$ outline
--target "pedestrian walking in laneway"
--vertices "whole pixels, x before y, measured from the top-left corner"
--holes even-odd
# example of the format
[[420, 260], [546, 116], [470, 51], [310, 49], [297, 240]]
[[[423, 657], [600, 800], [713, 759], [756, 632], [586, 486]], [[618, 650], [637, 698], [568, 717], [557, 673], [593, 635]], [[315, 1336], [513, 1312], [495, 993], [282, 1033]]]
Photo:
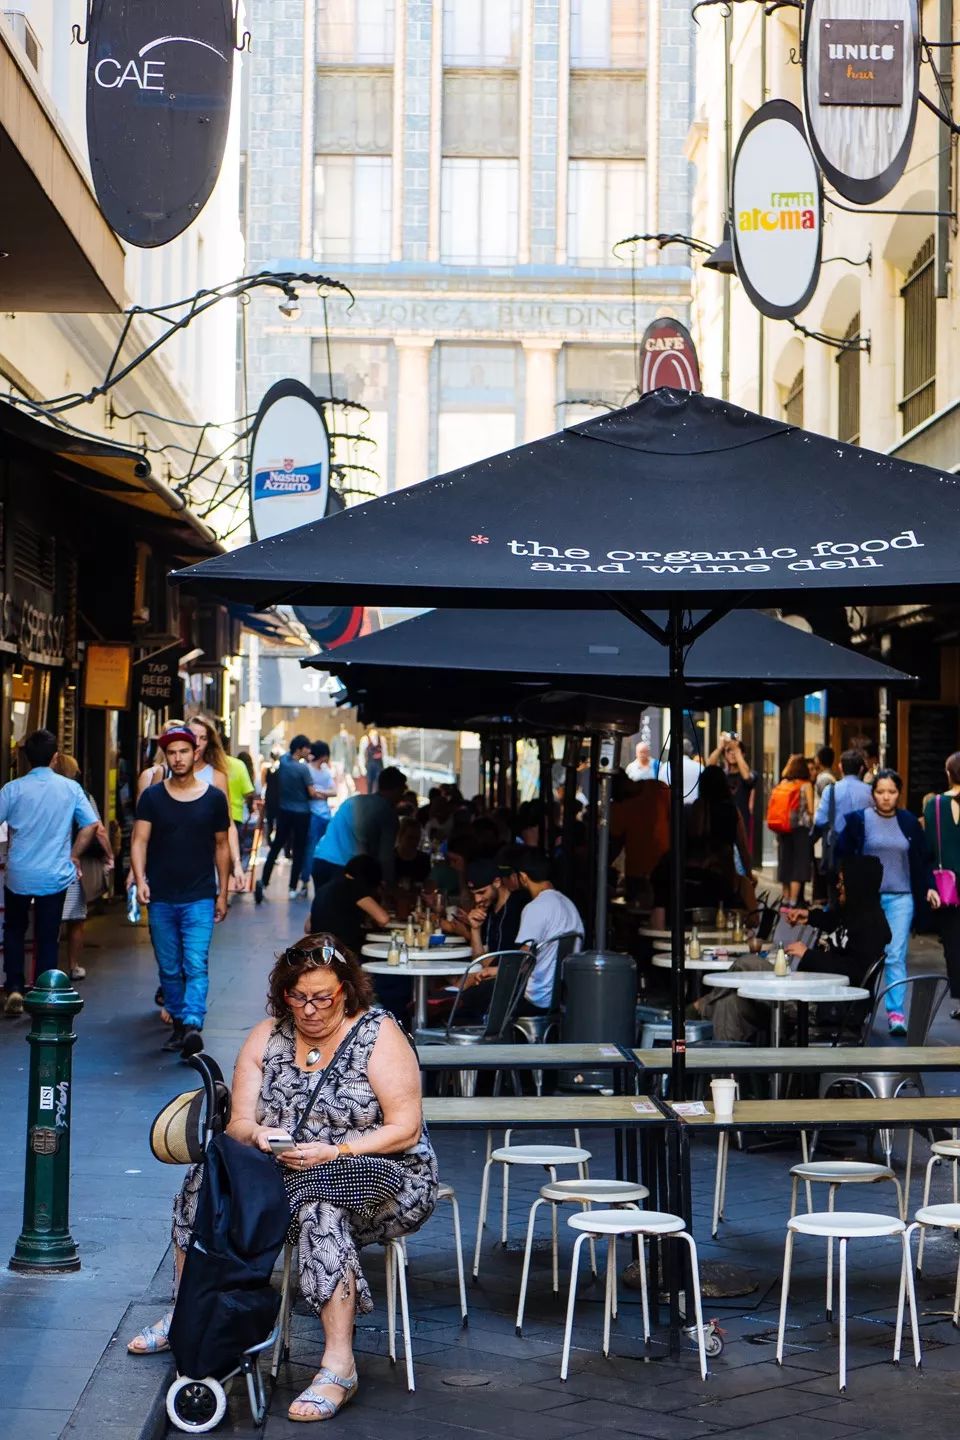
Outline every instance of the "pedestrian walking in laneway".
[[162, 783], [148, 788], [139, 799], [131, 846], [131, 864], [141, 905], [149, 905], [149, 924], [165, 1005], [173, 1020], [171, 1035], [161, 1048], [172, 1051], [181, 1049], [187, 1036], [203, 1030], [208, 984], [208, 959], [214, 924], [225, 917], [230, 876], [229, 815], [226, 799], [219, 789], [198, 779], [195, 773], [196, 739], [191, 728], [166, 731], [160, 740], [170, 775]]
[[278, 812], [276, 828], [264, 868], [262, 879], [257, 886], [257, 896], [260, 900], [269, 884], [277, 859], [284, 848], [290, 843], [292, 851], [289, 885], [290, 899], [296, 898], [298, 877], [302, 871], [310, 824], [311, 800], [322, 798], [320, 790], [313, 785], [311, 771], [306, 761], [311, 751], [311, 742], [307, 736], [300, 734], [292, 738], [288, 753], [281, 757], [278, 768]]
[[80, 873], [79, 859], [97, 832], [98, 817], [80, 786], [51, 769], [57, 754], [57, 739], [50, 731], [39, 730], [27, 738], [22, 749], [31, 768], [27, 775], [8, 783], [0, 792], [0, 823], [7, 822], [9, 838], [5, 883], [4, 954], [6, 977], [5, 1015], [12, 1018], [22, 1014], [25, 983], [25, 938], [30, 910], [33, 903], [38, 974], [57, 967], [59, 930], [68, 888]]
[[[100, 897], [111, 879], [114, 861], [108, 834], [101, 820], [93, 797], [84, 789], [87, 800], [97, 817], [98, 823], [93, 837], [86, 848], [79, 856], [79, 873], [75, 874], [68, 888], [62, 916], [66, 939], [67, 969], [72, 981], [86, 979], [86, 971], [81, 962], [84, 942], [88, 902]], [[72, 755], [59, 752], [55, 762], [55, 768], [59, 774], [83, 787], [78, 763]]]
[[299, 877], [301, 893], [304, 897], [308, 895], [314, 852], [331, 819], [329, 800], [336, 795], [336, 784], [330, 764], [330, 748], [324, 741], [316, 741], [311, 745], [308, 766], [315, 791], [319, 792], [319, 797], [311, 798], [308, 836]]
[[388, 887], [394, 882], [395, 846], [399, 822], [397, 810], [406, 789], [406, 777], [398, 768], [390, 766], [381, 772], [376, 794], [357, 794], [342, 802], [316, 848], [313, 866], [314, 885], [317, 890], [329, 879], [339, 877], [350, 859], [357, 854], [370, 855], [380, 862], [384, 882]]
[[767, 811], [767, 826], [776, 835], [778, 850], [778, 879], [782, 886], [784, 903], [791, 906], [803, 903], [804, 888], [811, 878], [813, 851], [812, 828], [816, 805], [813, 785], [810, 780], [808, 763], [801, 754], [792, 754], [783, 769], [781, 780], [771, 793]]
[[[951, 1013], [951, 1019], [960, 1020], [960, 897], [957, 893], [956, 879], [960, 874], [960, 751], [949, 755], [945, 765], [948, 787], [945, 794], [929, 798], [924, 808], [924, 835], [929, 859], [935, 868], [934, 875], [941, 898], [937, 918], [952, 998], [958, 1004]], [[951, 872], [953, 877], [951, 894]]]
[[885, 1000], [890, 1034], [896, 1036], [906, 1034], [904, 1010], [907, 951], [911, 929], [916, 911], [926, 898], [932, 909], [939, 909], [940, 901], [919, 820], [910, 812], [899, 807], [904, 783], [898, 773], [888, 768], [879, 768], [871, 784], [872, 805], [848, 815], [838, 842], [839, 854], [877, 855], [883, 866], [880, 900], [893, 936], [884, 956], [884, 985], [893, 987]]

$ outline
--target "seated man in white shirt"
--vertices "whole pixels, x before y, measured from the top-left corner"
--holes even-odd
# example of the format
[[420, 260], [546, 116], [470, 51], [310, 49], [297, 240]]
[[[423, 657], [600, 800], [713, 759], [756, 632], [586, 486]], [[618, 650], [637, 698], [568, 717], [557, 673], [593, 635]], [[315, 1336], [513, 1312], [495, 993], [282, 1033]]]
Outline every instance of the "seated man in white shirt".
[[571, 900], [554, 888], [550, 880], [550, 863], [542, 853], [532, 848], [523, 848], [516, 861], [521, 884], [529, 893], [531, 898], [522, 913], [516, 941], [518, 947], [536, 945], [536, 962], [526, 988], [519, 1014], [543, 1014], [551, 1009], [557, 960], [558, 942], [561, 936], [573, 932], [578, 936], [573, 950], [581, 949], [585, 927], [578, 911]]

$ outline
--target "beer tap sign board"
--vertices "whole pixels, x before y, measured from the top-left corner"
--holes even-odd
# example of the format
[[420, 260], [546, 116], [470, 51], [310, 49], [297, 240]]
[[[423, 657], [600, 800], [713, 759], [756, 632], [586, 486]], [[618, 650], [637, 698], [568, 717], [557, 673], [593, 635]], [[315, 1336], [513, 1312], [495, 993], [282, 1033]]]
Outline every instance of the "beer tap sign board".
[[802, 115], [795, 105], [777, 98], [761, 106], [747, 122], [738, 142], [733, 164], [731, 198], [736, 273], [755, 308], [774, 319], [792, 318], [805, 308], [815, 292], [820, 272], [822, 237], [822, 197], [819, 172], [804, 133]]
[[263, 397], [254, 427], [250, 464], [251, 529], [257, 539], [269, 538], [327, 516], [330, 496], [330, 443], [321, 403], [309, 388], [297, 379], [284, 379], [272, 386]]
[[804, 17], [803, 62], [803, 96], [808, 139], [825, 178], [844, 198], [856, 204], [871, 204], [889, 193], [902, 175], [910, 154], [918, 107], [920, 63], [920, 28], [918, 0], [807, 0]]
[[640, 393], [643, 394], [662, 386], [697, 392], [702, 390], [697, 353], [693, 340], [685, 326], [671, 317], [659, 317], [647, 326], [640, 343], [641, 365]]

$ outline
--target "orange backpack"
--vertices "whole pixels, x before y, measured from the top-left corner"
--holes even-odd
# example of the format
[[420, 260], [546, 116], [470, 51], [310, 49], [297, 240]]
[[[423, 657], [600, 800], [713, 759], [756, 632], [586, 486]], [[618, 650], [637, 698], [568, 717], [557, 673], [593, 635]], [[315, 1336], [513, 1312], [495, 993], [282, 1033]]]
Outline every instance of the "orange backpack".
[[800, 823], [800, 799], [802, 782], [798, 780], [781, 780], [774, 788], [770, 795], [767, 808], [766, 821], [768, 829], [777, 834], [787, 834], [798, 828]]

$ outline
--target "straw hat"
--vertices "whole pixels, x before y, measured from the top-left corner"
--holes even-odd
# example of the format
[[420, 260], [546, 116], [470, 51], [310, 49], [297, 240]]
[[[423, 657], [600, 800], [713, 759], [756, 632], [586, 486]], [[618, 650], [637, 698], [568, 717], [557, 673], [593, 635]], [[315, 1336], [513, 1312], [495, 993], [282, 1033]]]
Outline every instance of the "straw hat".
[[[150, 1130], [150, 1147], [156, 1159], [163, 1163], [185, 1165], [200, 1162], [204, 1155], [203, 1134], [205, 1095], [202, 1087], [178, 1095], [169, 1101], [155, 1117]], [[225, 1086], [218, 1086], [218, 1100], [222, 1100], [227, 1092]]]

